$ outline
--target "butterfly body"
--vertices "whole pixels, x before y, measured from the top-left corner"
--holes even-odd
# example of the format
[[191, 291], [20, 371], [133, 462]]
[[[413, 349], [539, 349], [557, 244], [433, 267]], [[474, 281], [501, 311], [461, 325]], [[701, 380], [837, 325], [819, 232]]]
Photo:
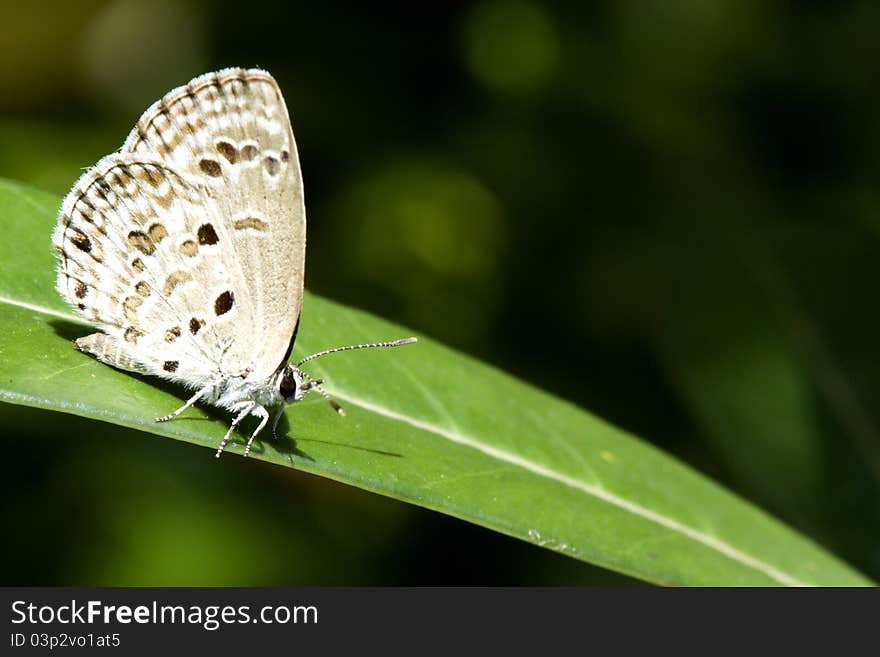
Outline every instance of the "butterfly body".
[[165, 95], [143, 114], [118, 152], [107, 156], [80, 177], [62, 204], [52, 242], [59, 263], [56, 286], [63, 298], [100, 330], [75, 341], [75, 347], [119, 369], [162, 377], [196, 391], [185, 406], [159, 420], [170, 419], [199, 400], [236, 413], [218, 454], [239, 422], [250, 413], [262, 420], [246, 448], [267, 422], [270, 408], [297, 401], [319, 384], [287, 362], [298, 326], [303, 294], [306, 225], [302, 178], [289, 116], [277, 83], [267, 72], [256, 69], [227, 69], [198, 77]]

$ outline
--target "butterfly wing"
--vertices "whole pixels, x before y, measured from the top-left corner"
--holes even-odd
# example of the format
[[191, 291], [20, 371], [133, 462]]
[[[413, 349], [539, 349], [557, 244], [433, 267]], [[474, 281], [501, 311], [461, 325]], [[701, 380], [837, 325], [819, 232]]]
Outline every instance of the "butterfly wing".
[[54, 239], [60, 262], [58, 287], [65, 298], [116, 340], [120, 350], [134, 350], [151, 372], [194, 383], [198, 373], [219, 378], [235, 376], [269, 377], [284, 361], [298, 322], [302, 299], [305, 246], [305, 213], [298, 157], [285, 104], [273, 77], [260, 70], [230, 69], [198, 77], [165, 95], [143, 114], [119, 153], [104, 159], [78, 181], [64, 203]]
[[77, 340], [79, 347], [114, 365], [127, 369], [173, 378], [192, 385], [203, 383], [217, 373], [216, 337], [207, 334], [212, 309], [206, 307], [204, 290], [212, 288], [212, 271], [222, 267], [222, 258], [216, 249], [198, 243], [198, 227], [203, 223], [202, 192], [157, 160], [115, 154], [104, 158], [78, 180], [63, 202], [52, 240], [58, 260], [57, 290], [77, 311], [105, 332]]

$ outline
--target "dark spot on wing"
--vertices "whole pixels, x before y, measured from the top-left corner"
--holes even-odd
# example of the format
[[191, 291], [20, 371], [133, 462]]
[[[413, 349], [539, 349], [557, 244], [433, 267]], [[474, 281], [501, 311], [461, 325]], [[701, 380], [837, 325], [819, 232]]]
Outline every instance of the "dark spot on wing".
[[193, 257], [198, 253], [198, 248], [196, 242], [192, 240], [185, 240], [178, 248], [179, 252], [183, 255], [189, 257]]
[[232, 144], [226, 141], [219, 141], [216, 145], [217, 151], [225, 157], [231, 164], [235, 164], [237, 160], [237, 150]]
[[219, 177], [222, 172], [221, 166], [219, 162], [213, 159], [207, 158], [202, 158], [199, 162], [199, 167], [204, 174], [213, 177]]
[[126, 165], [117, 165], [117, 167], [111, 171], [109, 175], [112, 176], [113, 181], [116, 186], [124, 190], [128, 186], [132, 179], [131, 173]]
[[160, 168], [153, 166], [144, 167], [149, 183], [154, 187], [158, 187], [165, 179], [165, 174]]
[[225, 314], [233, 307], [234, 301], [234, 295], [232, 291], [225, 291], [216, 298], [214, 305], [215, 314], [219, 316]]
[[205, 322], [194, 317], [190, 319], [189, 325], [189, 329], [192, 335], [196, 335], [203, 326], [204, 326]]
[[128, 235], [128, 240], [129, 244], [146, 255], [150, 255], [154, 253], [155, 249], [155, 245], [150, 236], [141, 231], [131, 231]]
[[143, 302], [143, 298], [139, 296], [128, 296], [123, 302], [123, 311], [125, 318], [132, 322], [137, 322], [137, 311], [139, 307]]
[[267, 156], [264, 160], [264, 165], [268, 174], [271, 176], [274, 176], [278, 174], [280, 168], [280, 164], [278, 159], [271, 156]]
[[199, 245], [212, 245], [217, 243], [219, 239], [215, 230], [211, 223], [206, 223], [199, 226], [197, 233], [197, 237]]
[[177, 370], [180, 361], [165, 361], [163, 365], [163, 369], [168, 372], [173, 372]]
[[150, 226], [148, 230], [149, 237], [154, 241], [152, 242], [158, 243], [168, 235], [168, 231], [163, 225], [159, 223], [155, 223]]
[[125, 330], [124, 337], [125, 341], [133, 345], [136, 345], [138, 338], [144, 334], [137, 329], [133, 327], [129, 327]]
[[73, 244], [80, 250], [87, 253], [90, 253], [92, 248], [91, 240], [85, 235], [81, 233], [75, 232], [70, 239]]

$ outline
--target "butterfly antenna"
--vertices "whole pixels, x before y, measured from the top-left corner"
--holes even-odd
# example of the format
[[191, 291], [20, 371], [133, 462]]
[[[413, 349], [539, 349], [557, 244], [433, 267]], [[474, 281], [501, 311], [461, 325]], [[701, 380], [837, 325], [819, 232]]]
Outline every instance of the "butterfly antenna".
[[303, 371], [302, 374], [308, 381], [302, 388], [306, 391], [313, 389], [317, 390], [337, 413], [341, 416], [346, 416], [344, 409], [319, 385], [324, 381], [315, 379]]
[[417, 337], [411, 337], [392, 341], [377, 343], [369, 343], [340, 347], [325, 350], [311, 355], [304, 358], [297, 363], [297, 368], [305, 363], [320, 357], [333, 353], [358, 349], [380, 347], [396, 347], [417, 342]]

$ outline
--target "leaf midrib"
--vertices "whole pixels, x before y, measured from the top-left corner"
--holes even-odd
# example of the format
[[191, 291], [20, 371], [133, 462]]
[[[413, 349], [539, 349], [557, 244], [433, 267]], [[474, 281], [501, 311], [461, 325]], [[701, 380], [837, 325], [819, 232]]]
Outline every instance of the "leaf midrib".
[[599, 487], [574, 478], [520, 456], [470, 438], [460, 433], [414, 418], [406, 416], [354, 396], [334, 390], [334, 395], [348, 403], [393, 420], [401, 422], [471, 448], [491, 457], [524, 469], [538, 476], [558, 482], [683, 535], [721, 553], [731, 559], [756, 570], [785, 586], [807, 586], [808, 584], [786, 574], [773, 566], [751, 556], [718, 539], [668, 517], [622, 498]]
[[[598, 486], [579, 480], [513, 453], [489, 445], [452, 430], [415, 418], [407, 416], [347, 393], [337, 390], [333, 394], [346, 402], [394, 421], [402, 422], [416, 428], [478, 451], [490, 457], [526, 470], [533, 474], [565, 485], [686, 537], [718, 552], [728, 558], [763, 574], [782, 585], [791, 586], [807, 586], [808, 584], [785, 573], [777, 568], [738, 549], [725, 542], [669, 517], [618, 496]], [[83, 320], [76, 316], [42, 306], [0, 296], [0, 303], [11, 305], [80, 324], [84, 324]]]

